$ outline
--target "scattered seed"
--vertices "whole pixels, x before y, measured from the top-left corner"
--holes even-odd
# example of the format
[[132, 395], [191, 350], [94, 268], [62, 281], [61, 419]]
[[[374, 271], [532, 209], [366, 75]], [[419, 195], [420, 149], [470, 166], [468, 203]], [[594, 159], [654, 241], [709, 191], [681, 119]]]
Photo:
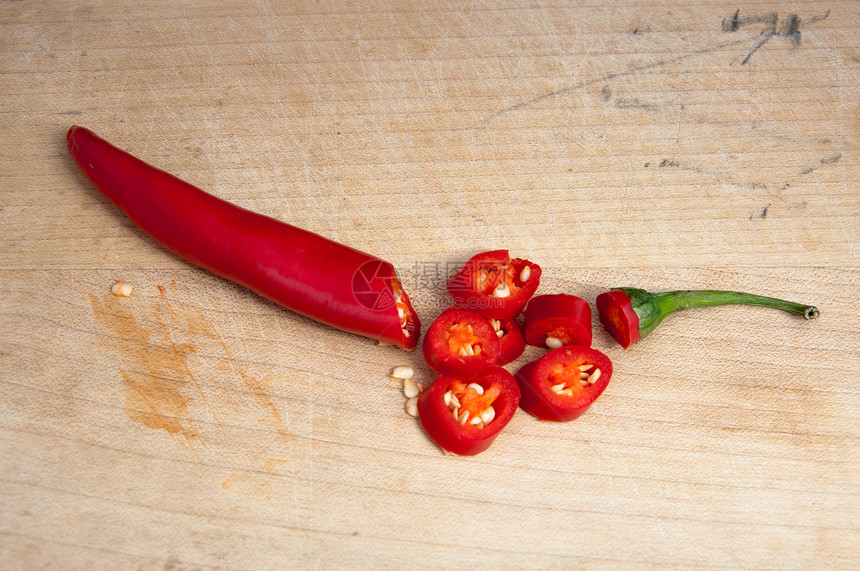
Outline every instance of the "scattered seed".
[[545, 340], [547, 347], [551, 349], [555, 349], [559, 348], [563, 346], [563, 342], [559, 339], [551, 336], [547, 336]]
[[465, 387], [468, 389], [470, 388], [476, 392], [477, 394], [482, 395], [484, 394], [484, 389], [482, 385], [475, 383], [470, 383]]
[[511, 293], [507, 283], [500, 283], [493, 291], [492, 295], [496, 297], [503, 298], [509, 297]]
[[595, 369], [593, 373], [587, 378], [587, 381], [590, 385], [594, 383], [600, 378], [601, 374], [601, 370], [599, 369]]
[[401, 379], [411, 379], [414, 375], [414, 371], [411, 367], [407, 366], [395, 366], [390, 375], [392, 378]]
[[405, 406], [405, 410], [407, 414], [413, 417], [418, 417], [419, 415], [417, 404], [417, 397], [412, 397], [414, 398], [409, 398], [406, 402]]
[[519, 277], [521, 282], [525, 282], [529, 279], [531, 270], [529, 266], [525, 266], [520, 273]]
[[130, 296], [133, 290], [133, 285], [120, 281], [115, 281], [111, 287], [111, 293], [117, 296], [122, 297], [126, 297]]
[[413, 398], [418, 396], [421, 392], [423, 387], [413, 379], [404, 379], [404, 387], [403, 385], [404, 395], [408, 398]]

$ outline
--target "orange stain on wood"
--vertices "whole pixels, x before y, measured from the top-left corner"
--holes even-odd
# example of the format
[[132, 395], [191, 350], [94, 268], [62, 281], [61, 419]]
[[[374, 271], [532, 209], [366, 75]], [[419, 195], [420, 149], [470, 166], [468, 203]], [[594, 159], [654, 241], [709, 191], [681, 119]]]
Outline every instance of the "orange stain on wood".
[[180, 435], [190, 444], [199, 440], [199, 435], [193, 424], [188, 406], [192, 399], [184, 396], [183, 391], [188, 383], [187, 367], [183, 356], [174, 345], [162, 346], [151, 341], [152, 332], [143, 327], [114, 295], [105, 295], [100, 299], [91, 294], [90, 299], [96, 320], [106, 331], [99, 339], [103, 346], [119, 354], [126, 366], [119, 369], [127, 389], [124, 408], [127, 416], [132, 420], [150, 428], [164, 430], [172, 436]]

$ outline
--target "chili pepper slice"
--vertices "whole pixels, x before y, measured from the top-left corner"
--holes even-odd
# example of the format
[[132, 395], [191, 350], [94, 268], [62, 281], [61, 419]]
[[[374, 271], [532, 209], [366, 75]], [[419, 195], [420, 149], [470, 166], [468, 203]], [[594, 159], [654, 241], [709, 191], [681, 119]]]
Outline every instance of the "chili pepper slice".
[[533, 346], [554, 349], [565, 345], [583, 345], [590, 346], [592, 342], [591, 309], [588, 303], [583, 299], [576, 296], [565, 294], [537, 295], [529, 303], [525, 311], [525, 339], [527, 344]]
[[439, 377], [419, 395], [417, 403], [420, 421], [427, 434], [444, 449], [457, 455], [475, 455], [487, 449], [511, 419], [516, 411], [520, 397], [520, 390], [512, 375], [503, 368], [496, 367], [475, 378], [467, 380], [453, 376], [443, 375]]
[[803, 317], [808, 320], [817, 318], [820, 312], [815, 306], [807, 305], [748, 293], [718, 290], [680, 290], [657, 293], [653, 293], [637, 288], [618, 288], [599, 294], [596, 300], [596, 304], [600, 321], [622, 347], [626, 348], [648, 335], [669, 315], [682, 309], [711, 307], [725, 305], [750, 305], [774, 308]]
[[416, 347], [420, 333], [420, 322], [391, 264], [313, 233], [235, 206], [146, 163], [100, 138], [88, 129], [72, 125], [67, 134], [68, 148], [76, 163], [91, 182], [142, 230], [177, 255], [222, 277], [240, 284], [287, 308], [333, 327], [410, 349]]
[[496, 332], [487, 320], [474, 312], [449, 307], [440, 315], [428, 329], [424, 337], [423, 348], [424, 357], [429, 366], [439, 373], [467, 379], [481, 375], [495, 367], [500, 353], [500, 342]]
[[473, 311], [487, 318], [504, 319], [513, 319], [520, 313], [539, 285], [541, 273], [541, 267], [527, 260], [510, 257], [508, 250], [495, 250], [475, 255], [450, 277], [447, 287], [456, 307]]
[[525, 350], [526, 344], [520, 325], [514, 320], [501, 320], [490, 318], [488, 321], [495, 331], [500, 341], [500, 350], [497, 365], [505, 365], [519, 358]]
[[590, 347], [578, 345], [573, 345], [554, 349], [539, 359], [527, 364], [516, 373], [516, 379], [521, 391], [520, 407], [541, 420], [562, 421], [572, 420], [584, 413], [587, 409], [604, 391], [612, 376], [612, 363], [606, 355]]

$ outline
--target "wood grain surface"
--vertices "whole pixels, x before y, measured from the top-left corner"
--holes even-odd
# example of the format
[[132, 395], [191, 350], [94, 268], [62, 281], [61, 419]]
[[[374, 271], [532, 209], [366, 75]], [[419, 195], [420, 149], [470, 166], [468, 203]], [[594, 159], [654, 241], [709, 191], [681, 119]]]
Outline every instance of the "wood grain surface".
[[[860, 562], [860, 265], [858, 261], [860, 106], [860, 3], [845, 0], [797, 2], [370, 2], [51, 2], [24, 0], [0, 2], [0, 490], [0, 566], [6, 569], [605, 568], [849, 569]], [[471, 459], [444, 455], [405, 411], [402, 386], [388, 375], [394, 365], [410, 364], [424, 383], [433, 379], [419, 352], [408, 353], [322, 326], [190, 265], [148, 239], [90, 185], [66, 153], [65, 132], [72, 123], [87, 126], [122, 148], [219, 196], [394, 262], [426, 326], [446, 307], [445, 275], [478, 251], [505, 247], [545, 269], [539, 293], [567, 292], [590, 301], [608, 287], [739, 289], [819, 305], [822, 318], [809, 322], [768, 309], [726, 307], [678, 313], [643, 342], [624, 352], [595, 322], [594, 346], [612, 357], [616, 374], [588, 414], [571, 423], [545, 423], [520, 411], [488, 451]], [[131, 297], [110, 294], [115, 279], [134, 285]], [[532, 347], [518, 364], [541, 355]]]

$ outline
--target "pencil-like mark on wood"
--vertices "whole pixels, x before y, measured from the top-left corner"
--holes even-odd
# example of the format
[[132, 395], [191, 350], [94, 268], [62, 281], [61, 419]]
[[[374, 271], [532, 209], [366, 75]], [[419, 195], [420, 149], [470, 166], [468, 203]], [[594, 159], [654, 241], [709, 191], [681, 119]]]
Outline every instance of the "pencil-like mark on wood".
[[[721, 28], [723, 32], [734, 33], [749, 27], [764, 26], [756, 43], [741, 61], [739, 65], [746, 65], [755, 53], [775, 37], [786, 39], [795, 47], [800, 46], [802, 42], [801, 25], [803, 20], [796, 14], [792, 13], [780, 24], [780, 18], [777, 12], [771, 12], [766, 14], [746, 16], [741, 17], [739, 8], [731, 17], [723, 19]], [[810, 18], [805, 25], [816, 23], [830, 16], [829, 9], [825, 14]]]

